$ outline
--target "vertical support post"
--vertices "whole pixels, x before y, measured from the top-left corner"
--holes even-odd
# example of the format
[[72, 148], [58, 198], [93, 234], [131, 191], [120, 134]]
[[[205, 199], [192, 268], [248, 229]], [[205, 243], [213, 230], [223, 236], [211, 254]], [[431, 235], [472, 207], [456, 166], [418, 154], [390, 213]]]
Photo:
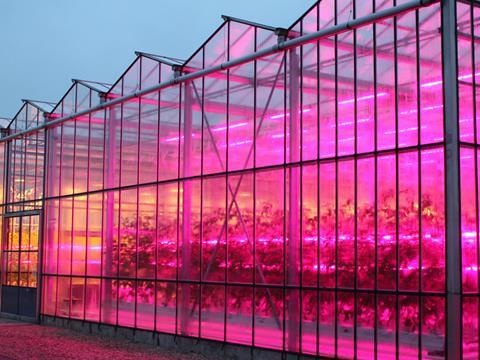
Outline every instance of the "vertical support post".
[[6, 273], [6, 259], [4, 255], [6, 244], [8, 240], [7, 235], [8, 235], [7, 230], [8, 222], [9, 220], [2, 215], [2, 221], [0, 229], [3, 232], [1, 233], [2, 239], [0, 242], [0, 312], [2, 308], [3, 291], [2, 290], [3, 284], [6, 283], [7, 278]]
[[[184, 281], [191, 279], [191, 262], [192, 258], [191, 239], [191, 218], [192, 196], [192, 185], [191, 181], [183, 181], [182, 209], [182, 226], [181, 230], [182, 234], [180, 279]], [[192, 140], [193, 124], [193, 116], [192, 109], [193, 101], [192, 84], [186, 81], [184, 88], [184, 112], [183, 135], [183, 178], [191, 177]], [[188, 335], [188, 329], [190, 313], [189, 309], [190, 297], [190, 284], [187, 282], [181, 282], [182, 290], [180, 310], [181, 317], [180, 322], [180, 330], [181, 334]]]
[[[39, 216], [39, 222], [37, 238], [38, 238], [38, 252], [37, 275], [36, 316], [38, 323], [41, 323], [41, 312], [43, 296], [43, 288], [44, 258], [46, 255], [44, 247], [47, 242], [50, 238], [45, 236], [46, 232], [45, 225], [45, 219], [48, 219], [45, 215], [46, 182], [50, 171], [48, 162], [51, 161], [48, 140], [48, 135], [52, 129], [46, 129], [36, 134], [37, 143], [36, 148], [37, 152], [36, 157], [36, 168], [39, 154], [42, 150], [43, 162], [43, 177], [41, 187], [42, 185], [42, 199], [41, 212]], [[43, 132], [43, 148], [41, 151], [38, 146], [38, 142], [42, 135]], [[44, 122], [48, 122], [48, 117], [44, 112]], [[51, 284], [52, 279], [49, 279], [49, 283]], [[48, 289], [52, 289], [50, 285]]]
[[44, 235], [44, 199], [42, 202], [42, 209], [38, 216], [38, 231], [37, 235], [38, 243], [37, 272], [37, 280], [35, 312], [35, 317], [37, 322], [41, 324], [41, 312], [42, 302], [43, 280], [43, 259], [44, 253], [43, 249], [44, 239], [43, 233]]
[[444, 97], [445, 135], [445, 166], [446, 188], [446, 241], [447, 311], [446, 338], [447, 359], [461, 359], [461, 332], [462, 326], [461, 311], [461, 257], [460, 234], [460, 186], [459, 145], [458, 98], [457, 75], [456, 21], [456, 0], [442, 0], [442, 32]]
[[[105, 177], [105, 188], [109, 189], [114, 187], [116, 158], [116, 134], [118, 125], [117, 114], [115, 107], [111, 107], [104, 113], [108, 115], [105, 120], [105, 126], [108, 126], [105, 143], [106, 151], [105, 162], [106, 160]], [[114, 219], [115, 199], [113, 191], [107, 191], [106, 194], [105, 228], [104, 251], [104, 257], [103, 270], [106, 275], [111, 276], [113, 265], [114, 226]], [[117, 299], [112, 299], [112, 290], [113, 284], [110, 277], [105, 280], [105, 285], [102, 289], [102, 303], [107, 306], [103, 306], [102, 322], [105, 318], [111, 320], [111, 308], [112, 302]]]
[[[8, 219], [3, 218], [4, 213], [6, 212], [4, 207], [1, 215], [3, 219], [1, 225], [0, 229], [1, 233], [0, 246], [0, 312], [2, 308], [2, 301], [3, 295], [2, 288], [4, 282], [5, 284], [7, 279], [6, 274], [6, 259], [4, 255], [4, 251], [8, 240], [7, 235], [8, 235], [7, 231]], [[2, 166], [4, 171], [3, 174], [3, 190], [3, 203], [7, 203], [9, 201], [7, 200], [9, 185], [9, 181], [8, 183], [10, 167], [9, 165], [10, 161], [10, 157], [11, 141], [4, 142], [4, 157]], [[8, 133], [1, 135], [7, 136]]]
[[[44, 189], [46, 189], [47, 194], [44, 192], [43, 199], [55, 193], [55, 186], [59, 192], [59, 185], [55, 170], [59, 165], [57, 162], [57, 149], [60, 145], [59, 134], [61, 126], [50, 128], [45, 131], [45, 149], [46, 157], [44, 167]], [[46, 258], [45, 263], [51, 263], [55, 260], [58, 264], [58, 258], [54, 259], [54, 254], [58, 256], [58, 251], [51, 246], [54, 238], [58, 235], [58, 231], [55, 231], [59, 222], [59, 208], [56, 208], [50, 200], [44, 211], [43, 218], [49, 222], [42, 227], [42, 247], [49, 246], [40, 250], [42, 255], [40, 261], [42, 263], [38, 266], [43, 269], [43, 258]], [[47, 287], [41, 280], [37, 295], [40, 299], [44, 288], [53, 289], [53, 277], [49, 277]], [[51, 121], [46, 115], [45, 121]], [[58, 244], [55, 246], [58, 248]]]
[[[289, 209], [288, 246], [288, 252], [287, 285], [300, 286], [300, 225], [300, 168], [297, 166], [288, 167], [289, 179], [288, 199]], [[300, 161], [300, 136], [301, 132], [300, 115], [301, 112], [299, 92], [300, 86], [300, 65], [299, 56], [296, 51], [299, 49], [291, 49], [289, 52], [289, 82], [289, 101], [287, 114], [289, 112], [289, 151], [288, 158], [290, 163], [295, 163]], [[298, 352], [299, 328], [299, 320], [301, 312], [299, 301], [300, 294], [292, 292], [288, 302], [288, 350], [294, 352]]]

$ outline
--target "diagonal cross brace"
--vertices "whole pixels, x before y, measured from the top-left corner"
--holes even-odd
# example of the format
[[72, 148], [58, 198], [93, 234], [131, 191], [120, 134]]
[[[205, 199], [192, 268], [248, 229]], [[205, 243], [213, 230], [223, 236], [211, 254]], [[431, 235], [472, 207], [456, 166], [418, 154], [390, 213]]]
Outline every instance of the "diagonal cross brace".
[[[239, 215], [239, 217], [242, 228], [245, 233], [248, 244], [254, 246], [249, 236], [246, 225], [236, 198], [238, 192], [244, 175], [242, 174], [234, 191], [229, 182], [228, 183], [228, 189], [232, 196], [232, 201], [229, 206], [228, 211], [229, 214], [234, 205]], [[285, 59], [283, 56], [270, 93], [259, 123], [258, 129], [256, 131], [256, 135], [258, 135], [275, 90], [283, 65]], [[211, 270], [220, 246], [220, 241], [227, 227], [227, 219], [225, 219], [218, 237], [215, 249], [204, 273], [204, 278], [207, 278]], [[222, 160], [212, 132], [210, 126], [208, 119], [205, 113], [203, 113], [203, 117], [206, 124], [209, 135], [211, 137], [215, 153], [221, 165], [222, 171], [226, 170]], [[273, 302], [271, 293], [269, 289], [267, 289], [267, 295], [277, 327], [281, 328], [281, 324]], [[262, 270], [255, 255], [255, 266], [258, 272], [261, 282], [265, 284], [266, 280]], [[254, 145], [252, 145], [245, 161], [245, 167], [246, 167], [253, 153]], [[200, 101], [200, 97], [197, 88], [192, 83], [196, 98]], [[191, 310], [191, 315], [195, 311], [195, 307], [199, 304], [197, 299]]]

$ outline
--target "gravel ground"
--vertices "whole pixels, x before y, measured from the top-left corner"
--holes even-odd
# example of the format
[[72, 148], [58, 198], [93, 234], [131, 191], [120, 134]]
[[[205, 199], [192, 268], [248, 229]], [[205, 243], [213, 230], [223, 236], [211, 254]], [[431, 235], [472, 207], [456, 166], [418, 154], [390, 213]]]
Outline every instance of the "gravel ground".
[[205, 356], [194, 354], [185, 354], [136, 343], [126, 340], [121, 340], [75, 332], [71, 330], [17, 322], [5, 319], [0, 319], [0, 360], [25, 359], [102, 359], [121, 360], [125, 359], [188, 360], [206, 360]]

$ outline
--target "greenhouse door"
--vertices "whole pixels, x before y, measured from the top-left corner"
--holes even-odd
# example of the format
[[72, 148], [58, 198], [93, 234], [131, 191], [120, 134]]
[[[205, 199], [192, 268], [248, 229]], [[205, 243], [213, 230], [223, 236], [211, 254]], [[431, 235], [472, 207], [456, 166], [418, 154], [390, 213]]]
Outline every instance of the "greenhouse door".
[[36, 317], [37, 291], [38, 267], [38, 247], [40, 216], [38, 212], [28, 212], [4, 215], [4, 231], [5, 236], [2, 251], [2, 276], [1, 299], [1, 312], [32, 318]]

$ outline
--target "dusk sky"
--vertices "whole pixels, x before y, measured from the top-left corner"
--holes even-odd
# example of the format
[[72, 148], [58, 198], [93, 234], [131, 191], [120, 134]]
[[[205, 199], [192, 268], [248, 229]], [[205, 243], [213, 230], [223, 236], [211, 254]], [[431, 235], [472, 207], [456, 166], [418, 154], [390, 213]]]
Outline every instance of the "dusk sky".
[[87, 0], [77, 1], [55, 0], [0, 0], [0, 117], [13, 117], [20, 107], [22, 98], [57, 102], [70, 85], [73, 78], [112, 83], [134, 59], [134, 50], [186, 59], [222, 23], [221, 14], [229, 15], [279, 27], [288, 27], [313, 4], [315, 0], [244, 0], [240, 1], [210, 0], [199, 1], [123, 0]]

